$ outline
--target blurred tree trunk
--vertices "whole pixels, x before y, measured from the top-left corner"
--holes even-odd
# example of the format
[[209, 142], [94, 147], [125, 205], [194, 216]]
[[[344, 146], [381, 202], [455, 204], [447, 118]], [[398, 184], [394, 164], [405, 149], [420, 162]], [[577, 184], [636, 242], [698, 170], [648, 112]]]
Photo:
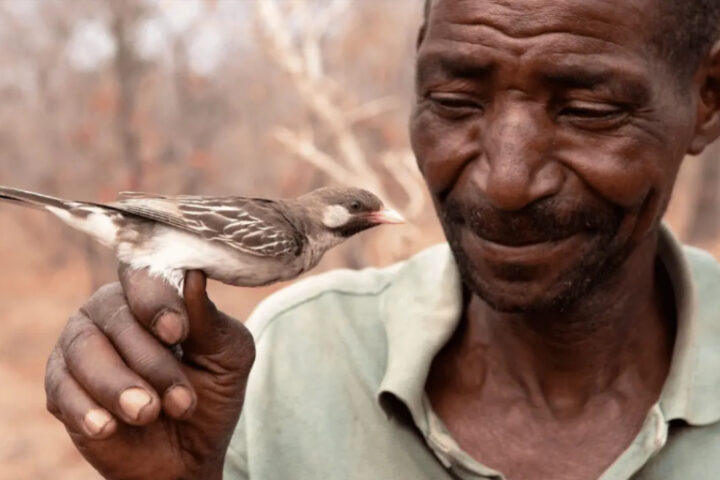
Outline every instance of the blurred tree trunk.
[[697, 181], [696, 197], [693, 208], [690, 213], [691, 217], [688, 229], [688, 239], [690, 243], [705, 243], [720, 237], [720, 145], [715, 144], [704, 153], [699, 159], [701, 163], [700, 172]]
[[[142, 16], [143, 8], [137, 0], [106, 0], [110, 14], [110, 31], [113, 35], [116, 48], [113, 67], [117, 91], [117, 107], [115, 113], [115, 135], [120, 157], [124, 162], [127, 173], [126, 189], [137, 190], [142, 188], [144, 181], [144, 171], [140, 151], [140, 136], [133, 123], [137, 102], [137, 88], [143, 74], [143, 63], [136, 55], [133, 48], [133, 32], [137, 22]], [[93, 240], [88, 238], [83, 245], [89, 272], [91, 290], [94, 291], [112, 279], [114, 262], [112, 256]], [[98, 187], [103, 188], [109, 187], [106, 177], [100, 177]]]
[[116, 128], [119, 145], [128, 170], [128, 189], [133, 190], [139, 189], [143, 183], [143, 167], [140, 155], [140, 143], [139, 136], [133, 125], [133, 118], [136, 106], [137, 89], [143, 70], [141, 60], [136, 57], [132, 44], [132, 32], [137, 21], [141, 17], [142, 8], [138, 2], [133, 0], [108, 0], [112, 17], [111, 31], [114, 37], [116, 48], [114, 63], [114, 69], [118, 91], [118, 104], [116, 114]]

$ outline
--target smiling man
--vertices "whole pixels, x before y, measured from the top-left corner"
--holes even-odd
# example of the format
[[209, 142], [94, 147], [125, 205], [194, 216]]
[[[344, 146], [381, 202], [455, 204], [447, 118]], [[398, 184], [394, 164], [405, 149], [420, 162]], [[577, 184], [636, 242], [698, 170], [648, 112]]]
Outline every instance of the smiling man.
[[[192, 271], [187, 278], [183, 303], [168, 286], [142, 274], [122, 275], [122, 284], [102, 288], [68, 323], [47, 365], [48, 408], [64, 423], [81, 452], [107, 478], [202, 479], [276, 479], [491, 479], [530, 480], [715, 479], [720, 467], [720, 266], [709, 254], [682, 247], [660, 223], [684, 155], [699, 153], [720, 134], [720, 0], [435, 0], [429, 3], [418, 39], [416, 101], [410, 125], [413, 147], [449, 242], [387, 269], [333, 272], [298, 283], [266, 300], [247, 322], [254, 338], [238, 323], [216, 311], [205, 295], [203, 275]], [[173, 357], [158, 338], [183, 345], [183, 359]]]

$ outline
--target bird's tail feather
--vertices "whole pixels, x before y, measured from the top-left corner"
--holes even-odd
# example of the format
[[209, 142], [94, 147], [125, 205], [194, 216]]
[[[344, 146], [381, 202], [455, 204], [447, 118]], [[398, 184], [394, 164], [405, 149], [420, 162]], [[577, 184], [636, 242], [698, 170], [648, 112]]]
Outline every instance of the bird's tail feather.
[[76, 205], [76, 202], [70, 202], [62, 199], [24, 190], [8, 187], [0, 186], [0, 200], [7, 201], [31, 207], [44, 209], [48, 206], [64, 209], [69, 209]]
[[116, 221], [121, 215], [112, 209], [99, 204], [71, 201], [23, 190], [0, 186], [0, 199], [25, 206], [47, 210], [70, 226], [92, 236], [101, 243], [107, 246], [113, 246], [120, 226]]

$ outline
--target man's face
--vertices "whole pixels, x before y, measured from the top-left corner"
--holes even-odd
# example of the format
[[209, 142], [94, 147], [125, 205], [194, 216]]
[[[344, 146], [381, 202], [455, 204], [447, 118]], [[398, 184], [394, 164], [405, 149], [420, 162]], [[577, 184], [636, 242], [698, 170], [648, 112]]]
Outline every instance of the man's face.
[[668, 65], [654, 54], [648, 43], [654, 33], [653, 14], [656, 0], [439, 0], [433, 9], [417, 56], [417, 97], [410, 128], [413, 147], [466, 284], [496, 309], [504, 311], [549, 311], [565, 309], [615, 272], [643, 240], [653, 237], [669, 198], [679, 165], [694, 132], [697, 101], [689, 85], [682, 86]]

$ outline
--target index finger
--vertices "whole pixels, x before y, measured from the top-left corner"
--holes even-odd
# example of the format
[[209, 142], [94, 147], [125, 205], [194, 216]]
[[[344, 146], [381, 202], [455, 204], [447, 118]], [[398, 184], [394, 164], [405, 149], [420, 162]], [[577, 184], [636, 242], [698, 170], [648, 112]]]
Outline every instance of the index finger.
[[171, 345], [182, 342], [187, 336], [188, 328], [188, 318], [184, 303], [173, 286], [161, 278], [150, 274], [145, 270], [130, 269], [127, 265], [120, 265], [119, 272], [120, 280], [131, 312], [136, 319], [165, 343]]

